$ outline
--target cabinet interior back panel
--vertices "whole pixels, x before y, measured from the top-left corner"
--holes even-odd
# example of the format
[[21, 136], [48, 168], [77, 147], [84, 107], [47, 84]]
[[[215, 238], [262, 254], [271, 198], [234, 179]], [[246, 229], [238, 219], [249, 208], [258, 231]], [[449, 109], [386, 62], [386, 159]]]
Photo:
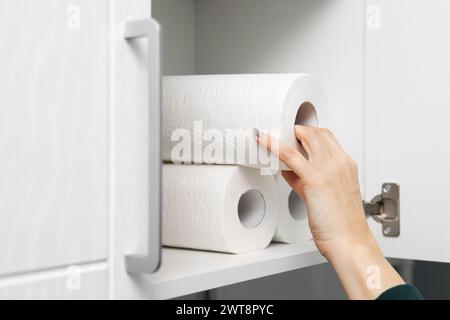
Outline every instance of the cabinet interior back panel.
[[0, 275], [106, 258], [106, 246], [108, 135], [107, 101], [108, 97], [108, 0], [39, 0], [1, 0], [0, 5], [0, 196]]
[[195, 62], [196, 30], [195, 26], [196, 8], [196, 2], [189, 0], [152, 0], [152, 15], [161, 25], [163, 32], [163, 50], [164, 54], [163, 63], [163, 69], [164, 75], [190, 75], [195, 74]]

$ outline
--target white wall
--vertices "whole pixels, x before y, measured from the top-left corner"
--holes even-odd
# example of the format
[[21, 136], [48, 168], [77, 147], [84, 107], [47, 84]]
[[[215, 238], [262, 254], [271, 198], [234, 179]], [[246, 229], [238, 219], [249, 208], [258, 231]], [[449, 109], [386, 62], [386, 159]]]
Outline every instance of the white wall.
[[364, 1], [344, 0], [197, 0], [197, 43], [196, 66], [197, 73], [203, 74], [226, 73], [281, 73], [304, 72], [310, 73], [322, 83], [328, 96], [331, 116], [330, 126], [344, 146], [359, 164], [362, 173], [363, 159], [363, 128], [364, 110], [363, 106], [364, 34]]
[[160, 22], [163, 30], [163, 71], [165, 75], [195, 74], [195, 7], [195, 2], [190, 0], [152, 0], [152, 14], [154, 18]]

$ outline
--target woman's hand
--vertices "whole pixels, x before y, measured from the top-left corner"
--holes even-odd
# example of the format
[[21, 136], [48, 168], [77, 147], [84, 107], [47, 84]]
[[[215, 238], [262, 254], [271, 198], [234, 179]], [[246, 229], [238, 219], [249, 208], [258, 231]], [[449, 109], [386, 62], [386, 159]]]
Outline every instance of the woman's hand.
[[346, 243], [370, 242], [372, 237], [364, 213], [359, 185], [357, 165], [343, 150], [331, 132], [326, 129], [304, 126], [295, 126], [295, 133], [297, 138], [302, 144], [308, 156], [308, 159], [297, 150], [285, 146], [268, 136], [260, 135], [258, 139], [260, 144], [266, 147], [280, 158], [292, 171], [284, 171], [282, 175], [293, 189], [305, 200], [308, 210], [308, 216], [311, 230], [317, 247], [322, 254], [328, 258]]
[[[310, 227], [315, 242], [318, 249], [332, 264], [350, 298], [364, 298], [373, 299], [387, 289], [395, 285], [404, 283], [395, 271], [384, 258], [368, 226], [364, 212], [359, 185], [357, 164], [345, 152], [329, 130], [306, 126], [295, 126], [295, 133], [297, 138], [302, 144], [307, 154], [305, 156], [299, 151], [284, 145], [269, 136], [259, 133], [257, 141], [273, 153], [293, 171], [282, 172], [283, 176], [289, 184], [306, 202]], [[380, 271], [380, 285], [373, 288], [367, 284], [368, 270]]]

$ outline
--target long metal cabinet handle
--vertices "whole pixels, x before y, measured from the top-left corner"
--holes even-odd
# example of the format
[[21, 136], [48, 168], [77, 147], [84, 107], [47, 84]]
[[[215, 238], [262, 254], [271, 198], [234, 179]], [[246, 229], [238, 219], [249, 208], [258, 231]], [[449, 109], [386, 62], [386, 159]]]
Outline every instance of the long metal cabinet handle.
[[125, 255], [125, 263], [127, 271], [131, 273], [152, 273], [158, 270], [161, 262], [161, 190], [162, 168], [161, 142], [162, 130], [161, 81], [161, 29], [158, 23], [154, 19], [149, 19], [139, 20], [126, 23], [125, 34], [125, 39], [130, 40], [140, 38], [148, 38], [148, 50], [149, 58], [148, 62], [149, 84], [149, 102], [150, 106], [149, 115], [150, 115], [149, 122], [149, 190], [149, 223], [148, 230], [149, 250], [148, 255]]

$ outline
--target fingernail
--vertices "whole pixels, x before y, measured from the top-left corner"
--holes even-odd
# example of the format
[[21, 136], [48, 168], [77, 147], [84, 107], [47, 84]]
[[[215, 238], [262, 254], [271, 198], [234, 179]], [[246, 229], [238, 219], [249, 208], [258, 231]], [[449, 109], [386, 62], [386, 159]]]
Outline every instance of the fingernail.
[[261, 137], [260, 136], [260, 131], [258, 129], [254, 128], [252, 131], [254, 136], [257, 138]]

